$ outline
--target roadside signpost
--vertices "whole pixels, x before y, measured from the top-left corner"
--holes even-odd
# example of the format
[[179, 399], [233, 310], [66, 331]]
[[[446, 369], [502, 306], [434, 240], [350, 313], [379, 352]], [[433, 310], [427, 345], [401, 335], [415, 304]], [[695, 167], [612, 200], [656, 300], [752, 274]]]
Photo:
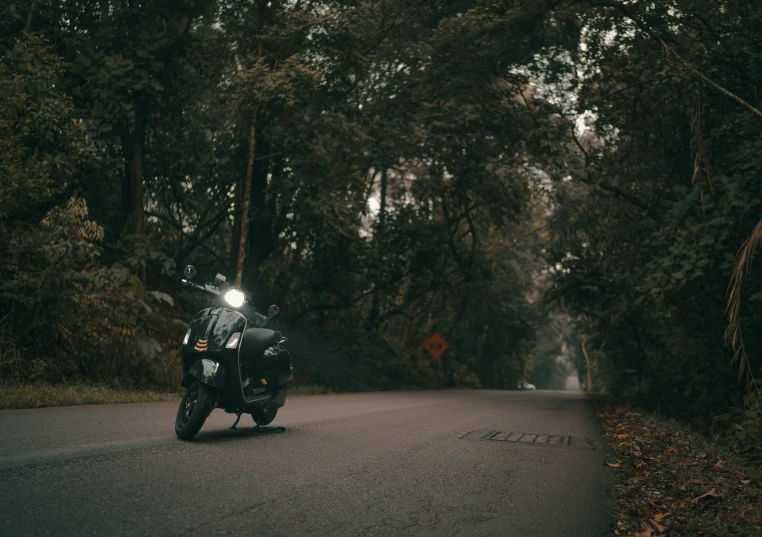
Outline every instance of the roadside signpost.
[[443, 353], [449, 348], [449, 345], [439, 333], [437, 331], [428, 338], [424, 344], [424, 347], [431, 357], [436, 360], [440, 358]]

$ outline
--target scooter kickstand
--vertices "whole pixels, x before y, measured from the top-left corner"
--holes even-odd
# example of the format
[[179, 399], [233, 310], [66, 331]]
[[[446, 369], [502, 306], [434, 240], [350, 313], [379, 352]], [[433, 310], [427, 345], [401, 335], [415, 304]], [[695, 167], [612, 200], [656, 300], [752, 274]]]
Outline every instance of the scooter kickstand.
[[237, 430], [236, 426], [240, 420], [243, 413], [238, 413], [237, 416], [237, 418], [233, 425], [230, 428], [230, 430]]
[[285, 427], [280, 426], [270, 427], [263, 427], [258, 425], [254, 428], [254, 432], [261, 433], [280, 431], [284, 432], [286, 431]]

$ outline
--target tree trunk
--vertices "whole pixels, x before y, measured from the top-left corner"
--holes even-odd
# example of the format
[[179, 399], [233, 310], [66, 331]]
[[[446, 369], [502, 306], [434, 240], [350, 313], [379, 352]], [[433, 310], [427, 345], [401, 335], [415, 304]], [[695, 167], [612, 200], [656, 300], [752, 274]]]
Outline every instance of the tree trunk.
[[414, 302], [411, 307], [408, 320], [404, 321], [404, 330], [400, 343], [401, 350], [407, 346], [407, 342], [413, 330], [415, 324], [415, 320], [417, 312], [417, 303]]
[[[374, 234], [374, 241], [376, 244], [376, 250], [381, 249], [383, 252], [384, 244], [384, 238], [386, 226], [386, 212], [387, 198], [388, 176], [385, 164], [381, 173], [381, 186], [378, 224]], [[380, 317], [380, 297], [378, 292], [374, 292], [372, 296], [372, 301], [369, 316], [369, 324], [372, 329], [376, 329], [378, 325]], [[377, 273], [374, 287], [378, 284], [379, 276]], [[384, 266], [382, 261], [381, 266]]]
[[257, 152], [260, 156], [253, 161], [250, 197], [250, 209], [252, 216], [249, 222], [249, 237], [250, 246], [246, 264], [244, 270], [244, 275], [256, 278], [257, 268], [272, 255], [274, 248], [273, 232], [274, 228], [275, 208], [268, 201], [268, 178], [270, 174], [270, 159], [262, 156], [268, 154], [269, 145], [261, 130], [255, 142]]
[[381, 181], [380, 203], [379, 216], [379, 240], [382, 240], [385, 233], [386, 225], [386, 210], [387, 200], [388, 178], [386, 166], [384, 164], [384, 169], [382, 170]]
[[246, 251], [248, 227], [248, 220], [250, 203], [254, 156], [256, 146], [255, 142], [256, 136], [256, 114], [255, 112], [250, 129], [249, 152], [246, 180], [244, 184], [243, 199], [240, 212], [240, 230], [238, 250], [238, 257], [236, 271], [235, 286], [240, 287], [242, 282], [244, 263], [246, 255]]
[[101, 17], [101, 24], [105, 24], [108, 22], [109, 14], [109, 0], [100, 0], [99, 5], [100, 3]]
[[243, 192], [245, 188], [246, 176], [240, 177], [235, 186], [234, 199], [234, 205], [235, 209], [233, 225], [231, 232], [231, 243], [229, 254], [229, 263], [230, 271], [235, 274], [237, 269], [241, 226], [241, 207], [244, 199]]
[[581, 347], [586, 361], [587, 373], [587, 390], [588, 392], [592, 391], [592, 384], [591, 367], [590, 360], [588, 354], [586, 350], [586, 341], [584, 337], [581, 343]]
[[145, 128], [145, 109], [144, 104], [141, 98], [136, 98], [135, 103], [135, 118], [132, 149], [131, 172], [132, 172], [131, 183], [131, 207], [133, 226], [133, 231], [137, 238], [142, 238], [144, 233], [143, 182], [142, 175], [142, 171]]
[[30, 32], [33, 16], [36, 6], [36, 0], [33, 0], [30, 10], [28, 14], [27, 20], [25, 25], [24, 32], [28, 33]]
[[519, 363], [520, 371], [520, 377], [519, 379], [522, 384], [523, 385], [525, 373], [525, 364], [523, 356], [521, 352], [517, 351], [515, 354]]
[[[448, 344], [451, 342], [454, 333], [461, 321], [468, 305], [470, 296], [466, 295], [456, 315], [456, 317], [452, 325], [444, 337]], [[445, 376], [449, 379], [452, 374], [452, 372], [448, 354], [445, 352], [442, 357], [442, 363]]]
[[119, 211], [121, 219], [118, 224], [119, 228], [119, 235], [127, 229], [128, 224], [131, 225], [132, 217], [132, 144], [129, 129], [125, 127], [124, 129], [120, 129], [119, 136], [122, 146], [122, 152], [124, 164], [124, 170], [122, 175], [120, 209]]
[[[141, 96], [137, 96], [134, 103], [135, 111], [131, 166], [131, 208], [133, 228], [133, 233], [139, 242], [144, 236], [144, 200], [142, 171], [145, 134], [145, 103]], [[144, 284], [146, 280], [146, 272], [145, 256], [140, 256], [138, 264], [138, 276]]]

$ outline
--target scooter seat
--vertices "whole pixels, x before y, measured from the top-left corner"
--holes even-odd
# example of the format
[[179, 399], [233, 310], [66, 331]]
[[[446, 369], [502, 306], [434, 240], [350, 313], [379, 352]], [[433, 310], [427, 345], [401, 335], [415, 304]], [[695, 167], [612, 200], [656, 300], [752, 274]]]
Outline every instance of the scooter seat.
[[269, 347], [275, 344], [282, 339], [282, 332], [259, 328], [252, 328], [245, 331], [241, 348], [241, 355], [249, 358], [259, 355]]

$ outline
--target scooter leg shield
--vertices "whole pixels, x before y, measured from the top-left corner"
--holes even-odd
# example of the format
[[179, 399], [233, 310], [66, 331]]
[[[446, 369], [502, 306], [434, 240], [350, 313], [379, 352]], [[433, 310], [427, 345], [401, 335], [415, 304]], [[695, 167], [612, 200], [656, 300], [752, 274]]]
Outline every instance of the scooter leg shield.
[[227, 377], [227, 371], [220, 363], [209, 359], [199, 359], [189, 368], [182, 382], [182, 387], [188, 387], [196, 380], [206, 385], [220, 390], [224, 389]]
[[268, 404], [278, 408], [284, 407], [285, 403], [287, 390], [285, 388], [281, 388], [278, 393], [276, 397], [271, 400]]

